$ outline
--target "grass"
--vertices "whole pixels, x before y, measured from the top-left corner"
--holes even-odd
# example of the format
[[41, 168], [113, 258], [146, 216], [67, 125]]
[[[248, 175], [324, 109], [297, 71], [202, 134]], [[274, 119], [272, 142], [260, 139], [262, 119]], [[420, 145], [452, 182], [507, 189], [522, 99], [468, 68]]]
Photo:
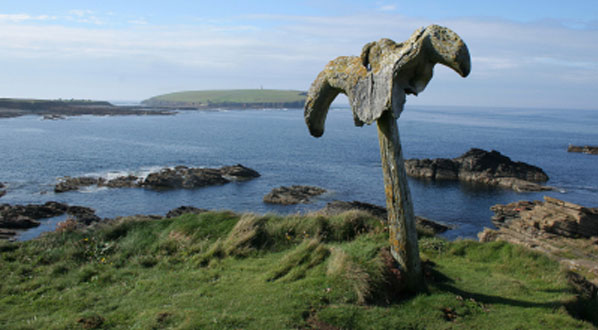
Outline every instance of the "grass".
[[306, 98], [305, 92], [290, 90], [251, 89], [250, 89], [245, 90], [216, 90], [190, 91], [178, 92], [156, 96], [142, 102], [145, 104], [159, 104], [164, 105], [169, 103], [178, 105], [183, 104], [208, 106], [206, 105], [231, 104], [246, 104], [281, 103], [304, 102]]
[[595, 300], [580, 301], [557, 264], [543, 256], [506, 243], [449, 242], [435, 237], [421, 237], [420, 242], [429, 292], [409, 297], [392, 295], [386, 256], [387, 232], [382, 223], [365, 213], [351, 211], [335, 217], [238, 214], [230, 212], [212, 212], [169, 219], [155, 220], [134, 217], [97, 225], [84, 231], [66, 230], [47, 234], [36, 240], [19, 243], [0, 243], [0, 267], [3, 279], [0, 283], [0, 329], [62, 329], [67, 328], [144, 329], [425, 329], [473, 328], [478, 329], [533, 329], [594, 328], [598, 321], [593, 313], [598, 306]]

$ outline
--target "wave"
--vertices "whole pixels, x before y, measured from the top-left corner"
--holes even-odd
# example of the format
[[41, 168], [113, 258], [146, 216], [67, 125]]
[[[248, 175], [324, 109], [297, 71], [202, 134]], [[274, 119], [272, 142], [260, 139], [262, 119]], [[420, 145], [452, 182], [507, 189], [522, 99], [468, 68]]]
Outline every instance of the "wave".
[[91, 185], [93, 186], [88, 186], [80, 187], [78, 190], [79, 192], [84, 193], [95, 193], [99, 191], [107, 190], [108, 188], [103, 186], [99, 187], [101, 186]]
[[565, 185], [564, 184], [563, 189], [567, 190], [584, 191], [595, 193], [598, 193], [598, 187], [593, 186], [573, 185]]
[[[124, 177], [132, 175], [138, 177], [138, 182], [144, 181], [150, 174], [159, 172], [164, 169], [170, 169], [172, 170], [181, 165], [184, 166], [200, 168], [206, 168], [211, 166], [200, 166], [184, 164], [180, 164], [175, 166], [145, 166], [137, 169], [131, 170], [110, 170], [99, 172], [90, 172], [80, 175], [80, 177], [87, 177], [100, 178], [109, 181], [120, 177]], [[58, 178], [57, 180], [59, 181], [64, 178]], [[90, 191], [94, 191], [91, 188]]]

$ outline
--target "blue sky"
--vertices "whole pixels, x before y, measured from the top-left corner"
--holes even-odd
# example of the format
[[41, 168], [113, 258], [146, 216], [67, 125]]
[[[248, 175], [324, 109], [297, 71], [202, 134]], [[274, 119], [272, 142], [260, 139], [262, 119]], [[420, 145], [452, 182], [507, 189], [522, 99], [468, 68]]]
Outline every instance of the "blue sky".
[[184, 90], [242, 88], [307, 89], [317, 74], [329, 60], [342, 55], [358, 55], [364, 43], [385, 37], [400, 41], [407, 39], [415, 29], [431, 24], [445, 25], [459, 34], [468, 44], [472, 58], [472, 74], [465, 80], [447, 69], [437, 65], [434, 78], [424, 93], [409, 99], [408, 104], [570, 108], [598, 109], [595, 99], [598, 94], [598, 1], [419, 1], [220, 1], [22, 1], [0, 1], [0, 62], [3, 68], [0, 78], [0, 97], [65, 98], [82, 98], [116, 100], [140, 100], [159, 94]]

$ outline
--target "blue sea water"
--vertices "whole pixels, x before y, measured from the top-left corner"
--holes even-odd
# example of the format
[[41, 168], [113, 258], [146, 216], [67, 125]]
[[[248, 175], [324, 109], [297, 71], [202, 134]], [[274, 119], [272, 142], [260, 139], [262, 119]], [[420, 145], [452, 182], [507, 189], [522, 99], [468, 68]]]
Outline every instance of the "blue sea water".
[[[354, 127], [350, 108], [335, 108], [329, 112], [324, 135], [317, 139], [310, 136], [304, 123], [302, 110], [188, 111], [172, 116], [123, 116], [105, 117], [83, 116], [54, 121], [32, 116], [0, 120], [0, 182], [8, 183], [8, 193], [0, 199], [0, 203], [20, 204], [56, 201], [95, 208], [100, 218], [139, 214], [165, 214], [168, 210], [184, 205], [213, 209], [230, 209], [236, 211], [294, 213], [319, 209], [332, 200], [360, 201], [385, 205], [376, 126]], [[568, 144], [598, 145], [598, 111], [561, 109], [526, 109], [447, 107], [408, 107], [398, 122], [405, 158], [457, 157], [473, 147], [497, 150], [514, 160], [526, 162], [543, 168], [551, 178], [548, 184], [557, 187], [560, 191], [535, 193], [518, 193], [508, 190], [454, 182], [431, 182], [409, 179], [416, 214], [455, 226], [454, 230], [445, 234], [448, 238], [473, 237], [485, 227], [491, 227], [489, 206], [523, 200], [537, 200], [546, 195], [592, 207], [598, 206], [598, 156], [566, 152]], [[59, 194], [53, 193], [53, 187], [59, 177], [92, 175], [107, 177], [128, 174], [145, 174], [167, 166], [219, 167], [239, 163], [259, 171], [262, 176], [254, 180], [192, 190], [153, 191], [135, 188], [115, 189], [93, 188]], [[261, 198], [274, 187], [294, 184], [316, 185], [330, 190], [310, 204], [294, 206], [265, 205]], [[30, 239], [43, 231], [52, 230], [62, 217], [42, 221], [42, 226], [22, 234], [19, 239]]]

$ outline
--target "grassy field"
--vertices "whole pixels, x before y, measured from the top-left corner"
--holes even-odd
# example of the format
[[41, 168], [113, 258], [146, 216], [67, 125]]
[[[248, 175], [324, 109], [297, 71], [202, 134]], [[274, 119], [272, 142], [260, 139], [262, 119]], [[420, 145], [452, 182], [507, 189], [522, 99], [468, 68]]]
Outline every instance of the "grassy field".
[[289, 90], [248, 89], [246, 90], [217, 90], [189, 91], [173, 93], [156, 96], [142, 102], [147, 105], [159, 105], [164, 106], [169, 104], [174, 105], [203, 106], [214, 105], [241, 104], [268, 104], [291, 103], [301, 103], [305, 101], [306, 97], [305, 92]]
[[420, 243], [429, 291], [415, 296], [396, 294], [396, 278], [388, 268], [387, 233], [384, 224], [365, 213], [351, 211], [335, 217], [236, 214], [231, 212], [212, 212], [160, 220], [134, 217], [97, 225], [86, 230], [73, 230], [66, 226], [37, 240], [21, 243], [0, 243], [0, 329], [63, 329], [68, 328], [139, 329], [546, 329], [594, 328], [598, 322], [596, 301], [579, 300], [557, 264], [543, 256], [506, 243], [451, 242], [421, 234]]

